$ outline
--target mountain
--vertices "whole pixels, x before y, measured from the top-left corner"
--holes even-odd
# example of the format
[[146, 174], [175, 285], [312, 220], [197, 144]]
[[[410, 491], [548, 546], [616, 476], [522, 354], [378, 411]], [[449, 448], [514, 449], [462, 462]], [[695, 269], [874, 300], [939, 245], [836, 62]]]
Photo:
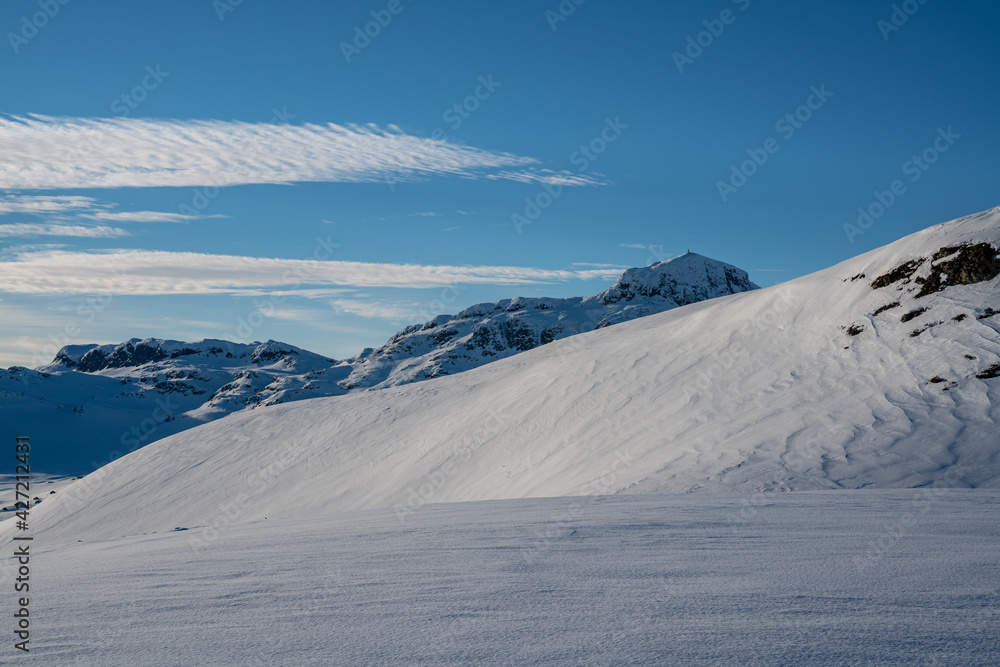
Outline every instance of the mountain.
[[[76, 474], [93, 470], [113, 459], [153, 441], [263, 401], [291, 385], [304, 386], [312, 374], [329, 368], [334, 360], [285, 344], [272, 341], [245, 345], [212, 339], [192, 343], [155, 339], [135, 339], [116, 345], [76, 345], [62, 348], [52, 363], [34, 370], [21, 367], [0, 370], [0, 415], [13, 431], [31, 436], [38, 445], [33, 456], [34, 471]], [[337, 387], [324, 386], [325, 396], [337, 393]]]
[[132, 340], [116, 345], [70, 345], [59, 351], [52, 363], [34, 370], [16, 367], [0, 372], [0, 415], [17, 430], [46, 444], [34, 461], [37, 470], [76, 474], [90, 471], [123, 454], [161, 438], [238, 411], [309, 398], [340, 395], [355, 390], [387, 387], [464, 371], [581, 332], [600, 328], [706, 299], [756, 289], [744, 270], [689, 252], [677, 258], [626, 271], [607, 291], [587, 298], [517, 298], [476, 305], [454, 316], [442, 315], [424, 324], [407, 327], [376, 350], [369, 349], [354, 358], [338, 361], [280, 342], [242, 344], [213, 339], [190, 343], [160, 339]]
[[429, 503], [494, 499], [651, 492], [746, 491], [920, 487], [1000, 487], [1000, 212], [1000, 207], [930, 228], [817, 273], [773, 287], [695, 303], [557, 341], [459, 374], [375, 391], [297, 402], [236, 414], [155, 442], [79, 480], [31, 513], [49, 543], [189, 528], [191, 548], [210, 543], [226, 525], [270, 518], [314, 516], [361, 508], [392, 508], [402, 525]]
[[580, 333], [624, 322], [712, 298], [758, 289], [742, 269], [689, 252], [676, 258], [625, 271], [608, 290], [590, 297], [564, 298], [517, 298], [475, 305], [454, 315], [441, 315], [424, 324], [410, 326], [397, 333], [382, 347], [350, 360], [352, 371], [342, 386], [348, 389], [392, 386], [464, 371]]

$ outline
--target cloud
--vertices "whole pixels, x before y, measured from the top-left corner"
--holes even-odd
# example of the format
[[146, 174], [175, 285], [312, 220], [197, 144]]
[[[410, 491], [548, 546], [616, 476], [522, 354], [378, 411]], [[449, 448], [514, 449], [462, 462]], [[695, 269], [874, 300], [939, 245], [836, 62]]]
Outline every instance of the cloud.
[[230, 294], [268, 287], [286, 288], [335, 286], [366, 288], [376, 287], [423, 288], [465, 284], [528, 285], [613, 277], [618, 273], [604, 269], [557, 270], [509, 266], [452, 266], [374, 263], [266, 258], [179, 252], [117, 249], [79, 252], [58, 250], [19, 253], [12, 260], [0, 261], [0, 291], [25, 294], [86, 294], [110, 291], [130, 295]]
[[600, 182], [591, 177], [537, 168], [537, 159], [404, 134], [392, 127], [325, 124], [287, 125], [214, 120], [168, 120], [125, 118], [81, 118], [34, 115], [0, 118], [0, 189], [31, 189], [184, 186], [225, 186], [242, 184], [312, 182], [378, 182], [390, 178], [405, 181], [441, 175], [537, 182], [561, 185], [593, 185]]
[[148, 223], [157, 222], [179, 223], [208, 218], [225, 218], [229, 216], [221, 215], [190, 215], [178, 213], [147, 211], [128, 211], [118, 212], [101, 211], [93, 213], [82, 213], [80, 217], [99, 221], [120, 222], [144, 222]]
[[575, 262], [570, 265], [574, 267], [586, 267], [594, 269], [601, 269], [621, 272], [631, 267], [615, 264], [601, 263]]
[[566, 171], [555, 171], [547, 169], [527, 169], [522, 171], [504, 171], [494, 174], [485, 175], [486, 179], [497, 180], [504, 179], [527, 183], [540, 183], [549, 185], [568, 186], [584, 186], [605, 185], [606, 181], [596, 176], [574, 173]]
[[447, 232], [454, 231], [462, 229], [462, 227], [460, 226], [454, 226], [450, 227], [444, 228], [439, 231], [443, 232]]
[[267, 311], [268, 317], [279, 320], [289, 321], [302, 323], [305, 322], [314, 322], [327, 313], [314, 309], [291, 307], [281, 307], [272, 308]]
[[431, 212], [420, 212], [411, 214], [412, 216], [429, 217], [439, 217], [443, 215], [438, 212], [429, 211]]
[[645, 244], [633, 243], [621, 243], [620, 246], [624, 248], [639, 249], [645, 250], [649, 247]]
[[358, 300], [344, 299], [335, 299], [328, 302], [338, 312], [355, 315], [366, 318], [399, 321], [409, 318], [417, 311], [418, 307], [417, 303], [403, 304], [392, 302], [380, 302], [367, 298]]
[[12, 195], [0, 197], [0, 215], [11, 213], [18, 213], [41, 214], [58, 213], [73, 209], [87, 209], [97, 206], [97, 201], [93, 198], [81, 196], [27, 196]]
[[0, 238], [27, 238], [41, 236], [54, 236], [104, 238], [130, 236], [129, 232], [122, 229], [103, 226], [92, 226], [49, 224], [20, 223], [0, 224]]
[[[110, 211], [115, 205], [89, 197], [79, 196], [32, 196], [10, 195], [0, 197], [0, 216], [14, 213], [27, 214], [60, 222], [73, 218], [79, 218], [104, 222], [166, 222], [177, 223], [209, 218], [224, 218], [229, 216], [219, 215], [193, 215], [171, 212], [143, 211]], [[122, 236], [128, 234], [122, 233], [114, 235]]]
[[22, 243], [24, 244], [10, 245], [0, 248], [0, 262], [10, 258], [16, 258], [21, 255], [32, 252], [36, 252], [50, 250], [55, 250], [70, 247], [70, 244], [64, 243]]

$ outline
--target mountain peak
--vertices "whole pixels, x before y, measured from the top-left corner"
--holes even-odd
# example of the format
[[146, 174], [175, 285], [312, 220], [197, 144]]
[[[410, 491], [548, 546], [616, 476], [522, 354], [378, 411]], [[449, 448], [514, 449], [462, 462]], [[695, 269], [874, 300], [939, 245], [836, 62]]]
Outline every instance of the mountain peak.
[[[191, 343], [181, 341], [153, 338], [132, 338], [121, 343], [102, 345], [93, 344], [64, 346], [56, 355], [52, 363], [41, 369], [51, 371], [72, 369], [80, 372], [91, 373], [108, 369], [119, 369], [142, 366], [149, 363], [197, 355], [204, 358], [247, 359], [253, 364], [268, 363], [287, 356], [303, 354], [304, 350], [288, 344], [272, 340], [244, 344], [218, 339], [205, 339]], [[331, 364], [335, 360], [327, 359]]]
[[732, 265], [688, 251], [682, 255], [641, 267], [626, 270], [609, 289], [597, 296], [601, 304], [607, 305], [645, 298], [680, 306], [720, 296], [758, 289], [757, 285], [750, 281], [748, 273]]

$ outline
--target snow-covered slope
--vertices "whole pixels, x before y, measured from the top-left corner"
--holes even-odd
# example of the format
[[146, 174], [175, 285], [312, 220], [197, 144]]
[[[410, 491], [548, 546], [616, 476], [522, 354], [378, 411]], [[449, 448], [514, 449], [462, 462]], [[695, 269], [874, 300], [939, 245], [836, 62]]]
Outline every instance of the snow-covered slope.
[[34, 522], [53, 540], [107, 537], [186, 526], [196, 539], [209, 539], [214, 526], [269, 517], [324, 514], [354, 508], [395, 507], [401, 522], [429, 502], [623, 492], [949, 486], [1000, 487], [1000, 262], [1000, 208], [928, 229], [831, 268], [781, 285], [703, 302], [562, 340], [461, 374], [383, 390], [293, 403], [231, 416], [159, 441], [84, 478], [34, 512]]
[[700, 301], [757, 289], [743, 269], [689, 252], [676, 258], [625, 271], [608, 290], [588, 298], [517, 298], [475, 305], [454, 315], [442, 315], [422, 325], [413, 325], [397, 333], [382, 347], [351, 360], [352, 372], [343, 385], [347, 388], [393, 386], [464, 371], [577, 334], [643, 317]]
[[74, 345], [64, 347], [48, 365], [32, 370], [16, 367], [0, 373], [0, 418], [20, 434], [31, 434], [41, 444], [35, 468], [50, 473], [77, 474], [93, 471], [108, 461], [161, 438], [238, 411], [309, 398], [343, 395], [347, 391], [404, 384], [472, 368], [578, 333], [719, 296], [756, 289], [743, 270], [690, 252], [677, 258], [626, 271], [609, 290], [592, 297], [556, 299], [518, 298], [474, 306], [454, 316], [442, 315], [425, 324], [411, 326], [392, 337], [384, 346], [338, 362], [281, 342], [242, 344], [213, 339], [190, 343], [158, 339], [132, 340], [116, 345]]

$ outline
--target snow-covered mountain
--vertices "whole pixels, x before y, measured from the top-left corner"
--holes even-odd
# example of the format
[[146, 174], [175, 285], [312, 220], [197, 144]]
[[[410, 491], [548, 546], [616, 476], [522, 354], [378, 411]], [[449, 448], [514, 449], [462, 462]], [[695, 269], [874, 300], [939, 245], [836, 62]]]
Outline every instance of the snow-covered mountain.
[[[282, 343], [271, 341], [246, 345], [211, 339], [192, 343], [155, 339], [135, 339], [116, 345], [75, 345], [62, 348], [52, 363], [34, 370], [21, 367], [0, 370], [0, 417], [17, 433], [30, 435], [38, 444], [32, 466], [43, 473], [85, 473], [155, 440], [267, 400], [290, 385], [306, 386], [315, 373], [329, 369], [334, 360]], [[335, 384], [316, 389], [317, 395], [335, 395], [339, 389]], [[322, 374], [328, 381], [332, 374]]]
[[609, 326], [700, 301], [757, 289], [744, 270], [689, 252], [676, 258], [625, 271], [610, 288], [594, 296], [570, 298], [516, 298], [475, 305], [454, 315], [441, 315], [426, 323], [405, 328], [376, 350], [368, 351], [349, 361], [352, 371], [343, 386], [348, 389], [392, 386], [464, 371], [580, 333]]
[[595, 296], [557, 299], [517, 298], [473, 306], [453, 316], [442, 315], [427, 323], [406, 328], [376, 350], [369, 349], [354, 358], [336, 361], [281, 342], [242, 344], [219, 340], [205, 340], [193, 343], [156, 339], [135, 339], [116, 345], [73, 345], [62, 348], [51, 363], [34, 370], [16, 367], [0, 372], [0, 416], [18, 430], [48, 444], [34, 461], [37, 470], [74, 474], [92, 471], [114, 458], [156, 440], [234, 412], [301, 399], [341, 395], [350, 391], [404, 384], [467, 370], [568, 336], [703, 300], [757, 288], [742, 269], [692, 253], [625, 272], [609, 289]]
[[360, 508], [393, 508], [401, 524], [429, 503], [493, 499], [621, 493], [951, 486], [1000, 488], [1000, 212], [999, 208], [930, 228], [825, 270], [769, 288], [696, 303], [555, 342], [463, 373], [405, 385], [242, 412], [156, 442], [74, 483], [31, 514], [50, 542], [189, 528], [192, 547], [211, 542], [224, 526], [266, 518], [313, 516]]

